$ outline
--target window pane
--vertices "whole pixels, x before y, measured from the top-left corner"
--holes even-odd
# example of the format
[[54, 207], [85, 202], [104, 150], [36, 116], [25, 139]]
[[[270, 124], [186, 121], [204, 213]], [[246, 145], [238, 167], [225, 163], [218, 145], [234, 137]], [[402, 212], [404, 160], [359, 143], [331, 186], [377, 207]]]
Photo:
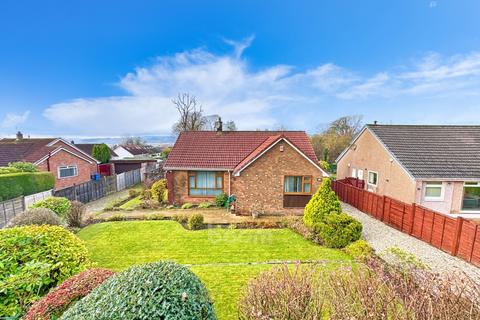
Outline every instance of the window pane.
[[285, 192], [290, 193], [295, 193], [302, 192], [302, 177], [300, 176], [286, 176], [284, 186], [285, 184], [284, 190]]
[[428, 197], [441, 197], [441, 192], [442, 188], [438, 186], [428, 186], [426, 187], [425, 196]]
[[76, 174], [76, 167], [66, 167], [64, 168], [60, 168], [60, 176], [61, 178], [65, 177], [69, 177], [77, 175]]
[[462, 210], [465, 210], [480, 211], [480, 187], [473, 187], [465, 186], [464, 189], [464, 196], [463, 201]]
[[377, 183], [377, 174], [373, 172], [369, 172], [368, 177], [368, 182], [371, 184], [376, 185]]
[[304, 192], [309, 193], [311, 189], [311, 187], [310, 183], [305, 183], [304, 186]]
[[216, 178], [217, 182], [216, 183], [216, 188], [222, 188], [223, 186], [223, 182], [222, 184], [223, 180], [222, 177], [218, 176]]
[[194, 188], [195, 186], [195, 177], [193, 176], [189, 176], [189, 186], [190, 188]]

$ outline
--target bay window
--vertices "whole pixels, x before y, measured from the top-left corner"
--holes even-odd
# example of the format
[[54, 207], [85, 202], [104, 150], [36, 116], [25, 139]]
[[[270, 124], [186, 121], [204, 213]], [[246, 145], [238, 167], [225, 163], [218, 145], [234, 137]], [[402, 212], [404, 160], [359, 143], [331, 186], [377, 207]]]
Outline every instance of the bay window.
[[462, 211], [473, 211], [475, 212], [480, 211], [480, 182], [465, 182], [463, 188], [463, 192]]
[[223, 192], [223, 172], [205, 171], [196, 171], [188, 173], [188, 188], [190, 196], [205, 197], [213, 197]]

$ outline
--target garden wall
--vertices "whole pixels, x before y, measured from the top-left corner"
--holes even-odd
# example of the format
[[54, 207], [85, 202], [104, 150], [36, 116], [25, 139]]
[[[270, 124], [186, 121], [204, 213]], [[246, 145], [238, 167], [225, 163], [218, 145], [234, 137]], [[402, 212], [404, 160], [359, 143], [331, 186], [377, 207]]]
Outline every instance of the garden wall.
[[480, 228], [478, 223], [458, 217], [451, 217], [415, 204], [408, 204], [394, 199], [387, 196], [381, 196], [352, 185], [350, 181], [346, 180], [333, 181], [332, 186], [341, 201], [347, 203], [377, 219], [401, 231], [426, 242], [452, 255], [457, 256], [477, 266], [480, 266]]

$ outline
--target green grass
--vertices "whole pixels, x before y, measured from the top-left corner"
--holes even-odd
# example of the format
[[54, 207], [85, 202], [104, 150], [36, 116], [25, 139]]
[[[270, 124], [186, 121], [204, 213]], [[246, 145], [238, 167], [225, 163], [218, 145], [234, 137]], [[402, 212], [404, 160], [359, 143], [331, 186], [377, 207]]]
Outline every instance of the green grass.
[[137, 197], [131, 199], [119, 207], [120, 209], [125, 210], [133, 210], [137, 208], [141, 203], [141, 196], [137, 196]]
[[236, 305], [241, 292], [249, 280], [263, 271], [270, 269], [272, 265], [261, 264], [247, 265], [228, 265], [228, 263], [244, 263], [293, 260], [317, 260], [350, 261], [350, 257], [338, 250], [329, 249], [316, 245], [287, 229], [210, 229], [195, 231], [187, 231], [174, 221], [133, 221], [129, 222], [115, 222], [96, 224], [81, 230], [78, 235], [85, 241], [93, 259], [99, 266], [116, 270], [122, 270], [132, 265], [162, 260], [171, 260], [179, 263], [192, 265], [191, 269], [201, 278], [208, 288], [214, 302], [219, 319], [237, 319]]

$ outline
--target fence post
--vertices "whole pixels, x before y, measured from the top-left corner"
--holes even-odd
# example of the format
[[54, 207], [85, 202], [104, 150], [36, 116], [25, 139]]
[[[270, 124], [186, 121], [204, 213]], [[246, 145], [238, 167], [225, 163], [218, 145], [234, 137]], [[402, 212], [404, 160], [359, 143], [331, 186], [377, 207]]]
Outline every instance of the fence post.
[[382, 197], [382, 210], [380, 220], [383, 221], [384, 221], [385, 210], [386, 204], [386, 198], [384, 194]]
[[468, 261], [471, 262], [473, 257], [473, 253], [474, 251], [476, 238], [478, 227], [480, 225], [476, 224], [474, 230], [474, 235], [472, 239], [472, 244], [470, 252], [469, 259]]
[[413, 234], [415, 219], [416, 203], [412, 203], [412, 208], [411, 221], [411, 225], [409, 233], [409, 235], [412, 235]]
[[453, 238], [452, 253], [452, 255], [457, 256], [459, 247], [460, 240], [463, 224], [464, 219], [461, 217], [457, 217], [455, 232], [455, 234]]

